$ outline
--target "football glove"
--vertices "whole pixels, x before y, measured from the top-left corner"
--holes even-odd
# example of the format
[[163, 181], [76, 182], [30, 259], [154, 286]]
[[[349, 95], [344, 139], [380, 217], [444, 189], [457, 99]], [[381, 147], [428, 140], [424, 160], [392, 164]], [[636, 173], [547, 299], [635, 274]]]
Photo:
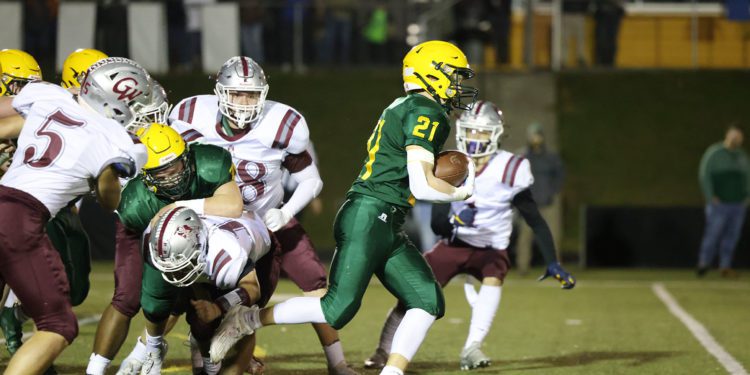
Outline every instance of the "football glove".
[[563, 268], [558, 262], [551, 262], [547, 267], [545, 274], [538, 278], [538, 281], [541, 281], [551, 276], [555, 278], [561, 284], [561, 288], [566, 289], [571, 289], [575, 287], [576, 281], [574, 277], [566, 271]]
[[288, 214], [282, 209], [278, 209], [274, 208], [267, 211], [263, 218], [264, 222], [270, 231], [275, 232], [282, 228], [292, 219], [293, 215]]
[[451, 218], [451, 223], [455, 226], [472, 227], [474, 223], [475, 213], [476, 215], [476, 209], [472, 207], [468, 206], [457, 213], [454, 213]]

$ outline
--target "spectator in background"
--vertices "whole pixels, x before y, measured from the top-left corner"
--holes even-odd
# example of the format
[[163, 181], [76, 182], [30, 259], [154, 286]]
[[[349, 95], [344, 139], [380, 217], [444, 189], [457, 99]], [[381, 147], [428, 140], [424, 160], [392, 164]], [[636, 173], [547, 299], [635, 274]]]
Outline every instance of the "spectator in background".
[[568, 59], [568, 48], [571, 42], [571, 39], [575, 41], [576, 51], [576, 62], [578, 66], [584, 67], [588, 65], [586, 59], [586, 52], [588, 47], [586, 41], [586, 16], [588, 12], [589, 3], [588, 0], [563, 0], [562, 9], [562, 49], [561, 53], [563, 66], [567, 65]]
[[54, 69], [56, 53], [57, 25], [59, 2], [56, 0], [26, 0], [23, 7], [24, 21], [23, 25], [25, 38], [24, 45], [24, 50], [36, 58], [44, 70], [49, 70]]
[[190, 66], [193, 70], [201, 68], [201, 48], [202, 16], [202, 8], [203, 6], [215, 3], [215, 0], [183, 0], [183, 2], [186, 14], [187, 44], [190, 52], [189, 54], [191, 63]]
[[700, 278], [705, 275], [719, 250], [719, 264], [720, 272], [723, 277], [737, 277], [736, 273], [731, 267], [733, 254], [741, 233], [746, 211], [745, 202], [748, 197], [750, 172], [750, 162], [746, 153], [741, 147], [743, 142], [743, 131], [733, 124], [727, 130], [724, 141], [712, 145], [707, 149], [702, 158], [699, 169], [699, 176], [700, 184], [706, 200], [706, 220], [705, 229], [700, 251], [697, 274]]
[[260, 64], [265, 63], [265, 57], [263, 45], [263, 20], [265, 12], [260, 0], [239, 0], [240, 9], [242, 52], [244, 56], [248, 56]]
[[616, 58], [618, 34], [621, 20], [625, 13], [623, 0], [595, 0], [596, 7], [595, 12], [595, 46], [596, 64], [603, 66], [613, 66]]
[[328, 64], [337, 62], [345, 65], [349, 63], [351, 54], [351, 48], [354, 2], [353, 0], [328, 0], [323, 2], [319, 2], [323, 8], [324, 14], [324, 31], [319, 52], [319, 60], [321, 63]]
[[[527, 129], [527, 147], [522, 154], [530, 163], [531, 171], [535, 181], [531, 188], [532, 196], [536, 202], [540, 212], [548, 225], [555, 242], [556, 255], [559, 259], [561, 231], [561, 217], [559, 203], [556, 202], [556, 197], [562, 189], [564, 178], [564, 168], [560, 157], [555, 153], [550, 152], [547, 148], [543, 128], [540, 123], [533, 123]], [[517, 253], [516, 264], [521, 274], [526, 274], [531, 264], [531, 258], [533, 243], [533, 233], [527, 225], [521, 225], [517, 246]]]
[[362, 32], [367, 48], [368, 63], [382, 64], [386, 62], [387, 58], [387, 46], [389, 30], [388, 19], [388, 11], [384, 0], [379, 0], [369, 15], [369, 19]]
[[485, 0], [488, 11], [488, 17], [492, 28], [491, 35], [491, 39], [493, 46], [496, 50], [496, 58], [499, 63], [506, 64], [510, 63], [509, 44], [511, 29], [511, 18], [512, 14], [511, 7], [512, 0]]
[[188, 37], [187, 35], [186, 12], [182, 0], [167, 0], [165, 5], [167, 21], [169, 56], [170, 65], [175, 68], [171, 72], [178, 73], [186, 73], [191, 70], [192, 62], [192, 49], [189, 43], [186, 43]]

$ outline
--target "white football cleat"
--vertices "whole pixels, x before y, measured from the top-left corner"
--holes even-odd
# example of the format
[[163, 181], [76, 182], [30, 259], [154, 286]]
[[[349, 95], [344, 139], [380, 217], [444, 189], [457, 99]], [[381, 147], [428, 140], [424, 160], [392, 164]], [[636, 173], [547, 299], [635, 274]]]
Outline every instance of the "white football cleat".
[[140, 360], [136, 358], [131, 358], [129, 357], [124, 360], [116, 374], [117, 375], [136, 375], [140, 374], [140, 371], [143, 364], [143, 360]]
[[257, 322], [246, 322], [245, 315], [252, 317], [256, 315], [256, 311], [259, 310], [257, 306], [248, 307], [243, 305], [236, 305], [229, 309], [229, 310], [221, 322], [211, 341], [210, 353], [211, 361], [217, 363], [221, 362], [232, 347], [240, 340], [244, 337], [252, 334], [259, 325]]
[[167, 341], [165, 339], [158, 351], [148, 352], [141, 368], [140, 375], [157, 375], [161, 374], [162, 365], [168, 349]]

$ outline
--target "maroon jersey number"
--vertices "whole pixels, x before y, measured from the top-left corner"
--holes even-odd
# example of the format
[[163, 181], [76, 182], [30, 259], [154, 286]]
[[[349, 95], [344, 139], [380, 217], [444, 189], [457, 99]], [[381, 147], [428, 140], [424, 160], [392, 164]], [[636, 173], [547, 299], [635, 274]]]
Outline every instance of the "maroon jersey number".
[[243, 160], [237, 164], [237, 174], [238, 184], [241, 190], [245, 202], [251, 202], [257, 199], [263, 195], [265, 191], [265, 183], [264, 178], [267, 173], [266, 164]]
[[24, 151], [24, 163], [34, 168], [46, 168], [54, 163], [61, 153], [64, 147], [64, 139], [60, 134], [48, 127], [54, 124], [72, 128], [83, 126], [86, 122], [76, 120], [68, 116], [59, 109], [47, 117], [40, 128], [34, 133], [38, 137], [45, 137], [49, 138], [47, 146], [38, 158], [34, 158], [37, 152], [37, 147], [33, 145], [28, 146]]

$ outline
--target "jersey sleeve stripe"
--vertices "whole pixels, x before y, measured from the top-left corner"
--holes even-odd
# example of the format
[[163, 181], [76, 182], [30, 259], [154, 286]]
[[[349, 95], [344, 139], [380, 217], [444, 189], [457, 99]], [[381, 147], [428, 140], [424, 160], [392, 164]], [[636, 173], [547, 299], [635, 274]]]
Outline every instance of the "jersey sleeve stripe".
[[178, 119], [186, 122], [191, 123], [193, 118], [197, 98], [194, 97], [187, 101], [183, 103], [180, 107]]
[[514, 167], [511, 175], [510, 182], [509, 186], [514, 186], [516, 174], [520, 166], [524, 160], [524, 158], [523, 157], [519, 157], [518, 156], [517, 161]]
[[180, 134], [186, 143], [188, 143], [193, 141], [204, 136], [201, 133], [194, 129], [190, 129]]
[[505, 184], [509, 183], [508, 182], [508, 174], [512, 172], [513, 164], [515, 163], [516, 159], [516, 155], [512, 155], [506, 164], [505, 167], [502, 177], [501, 182]]
[[232, 259], [230, 255], [228, 254], [223, 250], [222, 249], [222, 253], [226, 256], [220, 261], [216, 267], [215, 265], [216, 271], [212, 274], [215, 281], [221, 271]]
[[274, 141], [272, 145], [273, 148], [282, 149], [287, 148], [291, 139], [294, 129], [302, 117], [294, 111], [290, 109], [283, 117]]
[[224, 249], [222, 249], [216, 256], [212, 262], [213, 266], [211, 272], [212, 275], [215, 275], [218, 267], [218, 264], [222, 261], [224, 257], [228, 255]]

